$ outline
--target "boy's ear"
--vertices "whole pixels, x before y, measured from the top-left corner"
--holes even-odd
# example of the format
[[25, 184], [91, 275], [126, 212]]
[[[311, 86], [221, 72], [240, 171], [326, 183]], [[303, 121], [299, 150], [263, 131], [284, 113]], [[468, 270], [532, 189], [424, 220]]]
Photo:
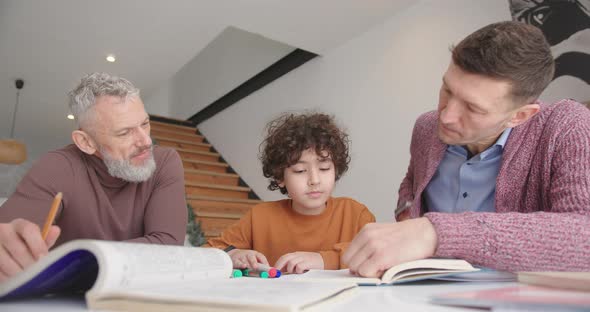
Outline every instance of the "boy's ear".
[[87, 154], [89, 155], [93, 155], [97, 150], [95, 143], [91, 136], [86, 132], [82, 130], [76, 130], [72, 132], [72, 139], [77, 147], [82, 151]]

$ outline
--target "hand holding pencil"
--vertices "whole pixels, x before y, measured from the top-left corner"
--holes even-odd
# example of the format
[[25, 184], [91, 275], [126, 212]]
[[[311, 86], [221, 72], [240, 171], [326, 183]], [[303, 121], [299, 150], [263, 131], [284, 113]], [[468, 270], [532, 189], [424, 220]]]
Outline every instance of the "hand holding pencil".
[[0, 223], [0, 283], [15, 275], [34, 263], [41, 257], [47, 254], [50, 247], [54, 245], [60, 234], [59, 227], [52, 225], [61, 201], [62, 194], [58, 193], [53, 200], [49, 213], [47, 217], [42, 231], [37, 224], [25, 219], [15, 219], [8, 223]]

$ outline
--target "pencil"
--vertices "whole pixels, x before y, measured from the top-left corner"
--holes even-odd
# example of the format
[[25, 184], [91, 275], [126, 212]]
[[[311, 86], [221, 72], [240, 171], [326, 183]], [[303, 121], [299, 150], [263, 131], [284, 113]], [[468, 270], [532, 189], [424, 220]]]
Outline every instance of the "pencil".
[[53, 223], [55, 219], [56, 214], [62, 198], [62, 193], [58, 192], [55, 197], [52, 204], [49, 212], [45, 221], [42, 231], [42, 236], [43, 240], [45, 240], [49, 231], [49, 230]]

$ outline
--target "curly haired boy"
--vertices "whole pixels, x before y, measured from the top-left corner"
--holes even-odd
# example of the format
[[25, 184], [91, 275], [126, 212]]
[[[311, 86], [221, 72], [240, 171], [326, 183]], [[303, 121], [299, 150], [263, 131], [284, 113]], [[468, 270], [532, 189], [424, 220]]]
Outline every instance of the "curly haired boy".
[[267, 124], [267, 135], [261, 146], [261, 156], [264, 176], [270, 180], [268, 188], [272, 190], [278, 190], [290, 198], [282, 200], [262, 203], [255, 206], [235, 224], [224, 231], [220, 237], [209, 240], [208, 245], [222, 249], [233, 249], [228, 251], [235, 268], [245, 268], [256, 269], [261, 264], [268, 265], [272, 263], [274, 267], [288, 273], [302, 273], [310, 269], [339, 269], [343, 267], [339, 259], [350, 242], [366, 223], [375, 222], [375, 217], [365, 206], [352, 199], [343, 197], [335, 198], [331, 196], [335, 183], [347, 171], [350, 160], [348, 135], [336, 125], [333, 118], [329, 115], [317, 113], [285, 114]]

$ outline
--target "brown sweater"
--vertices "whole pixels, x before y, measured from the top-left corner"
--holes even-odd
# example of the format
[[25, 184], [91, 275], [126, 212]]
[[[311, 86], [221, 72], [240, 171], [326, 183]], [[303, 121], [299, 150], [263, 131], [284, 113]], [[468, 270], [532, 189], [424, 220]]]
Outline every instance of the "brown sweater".
[[366, 223], [375, 222], [375, 217], [365, 206], [352, 199], [342, 197], [329, 199], [325, 210], [319, 215], [302, 215], [291, 209], [291, 199], [263, 203], [255, 206], [247, 213], [237, 223], [225, 230], [219, 238], [210, 239], [207, 245], [222, 249], [232, 245], [239, 249], [250, 249], [258, 251], [265, 255], [272, 266], [282, 255], [296, 251], [319, 252], [323, 257], [325, 269], [339, 269], [344, 267], [340, 262], [340, 257], [354, 237]]
[[131, 183], [109, 175], [106, 167], [101, 159], [83, 153], [73, 144], [61, 149], [47, 153], [36, 163], [19, 184], [15, 192], [0, 208], [0, 222], [9, 222], [16, 218], [24, 218], [42, 226], [55, 194], [59, 192], [63, 193], [62, 205], [55, 222], [62, 230], [61, 234], [56, 245], [75, 239], [97, 239], [168, 244], [183, 244], [187, 220], [187, 213], [184, 190], [184, 180], [182, 163], [177, 153], [172, 149], [154, 146], [154, 155], [157, 167], [151, 178], [141, 183]]

